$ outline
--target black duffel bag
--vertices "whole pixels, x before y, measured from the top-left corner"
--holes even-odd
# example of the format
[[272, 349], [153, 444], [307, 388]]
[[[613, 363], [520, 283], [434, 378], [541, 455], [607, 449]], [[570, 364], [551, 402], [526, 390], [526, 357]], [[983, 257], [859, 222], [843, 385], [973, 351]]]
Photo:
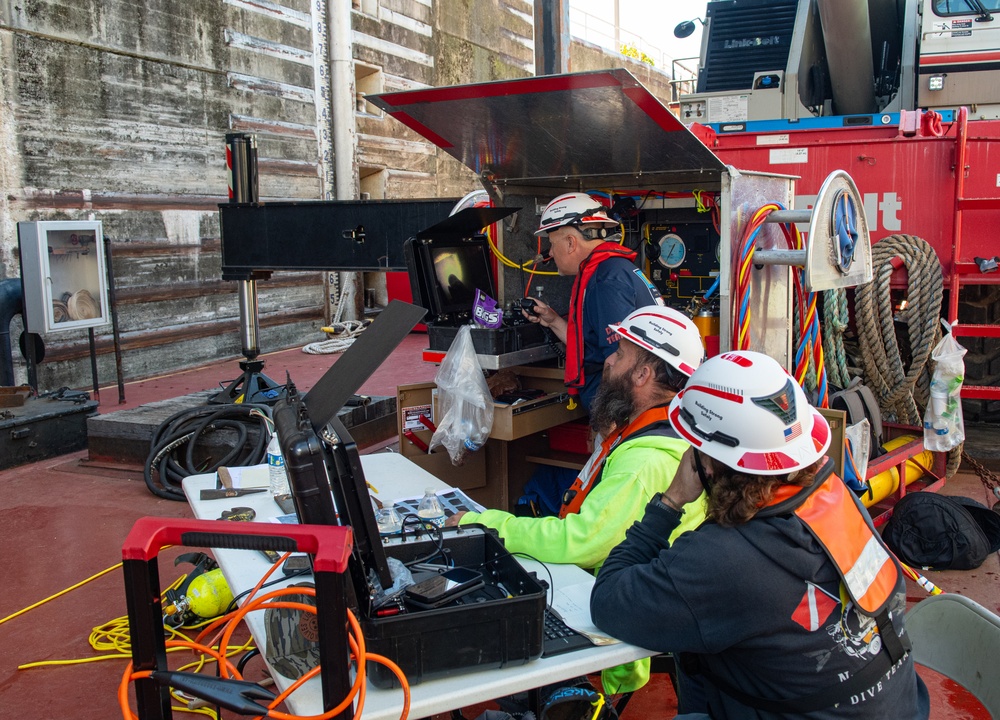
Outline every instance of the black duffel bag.
[[971, 569], [979, 567], [991, 553], [1000, 550], [1000, 514], [968, 497], [941, 495], [929, 492], [917, 492], [905, 495], [894, 507], [892, 516], [883, 529], [883, 540], [902, 562], [919, 567], [931, 569]]

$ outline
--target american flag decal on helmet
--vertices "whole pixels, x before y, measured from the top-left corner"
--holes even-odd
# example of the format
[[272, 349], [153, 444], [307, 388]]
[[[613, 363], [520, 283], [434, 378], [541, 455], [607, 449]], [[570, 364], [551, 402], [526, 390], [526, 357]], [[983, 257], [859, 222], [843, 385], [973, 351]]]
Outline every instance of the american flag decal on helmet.
[[793, 381], [790, 377], [780, 391], [768, 396], [753, 398], [754, 404], [778, 417], [784, 425], [789, 425], [796, 416], [796, 410]]
[[784, 437], [786, 443], [791, 441], [797, 438], [801, 435], [801, 422], [796, 422], [791, 426], [784, 430]]

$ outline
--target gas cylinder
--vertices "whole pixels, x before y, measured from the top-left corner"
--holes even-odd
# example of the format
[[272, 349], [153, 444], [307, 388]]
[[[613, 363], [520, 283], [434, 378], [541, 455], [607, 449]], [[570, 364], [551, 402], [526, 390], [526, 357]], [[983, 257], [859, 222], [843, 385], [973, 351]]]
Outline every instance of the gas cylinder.
[[[867, 480], [871, 491], [863, 493], [861, 497], [862, 503], [867, 507], [871, 507], [898, 490], [899, 484], [899, 472], [895, 466]], [[907, 461], [904, 471], [905, 484], [908, 485], [924, 475], [924, 468], [930, 468], [933, 463], [933, 452], [925, 451]], [[887, 450], [892, 450], [915, 440], [915, 436], [901, 436], [882, 445]]]
[[705, 347], [707, 357], [711, 357], [718, 354], [719, 350], [720, 318], [718, 307], [711, 305], [703, 305], [691, 320], [698, 329]]
[[233, 595], [220, 569], [216, 568], [195, 577], [188, 588], [186, 597], [189, 611], [196, 616], [203, 618], [213, 618], [223, 614], [233, 599]]

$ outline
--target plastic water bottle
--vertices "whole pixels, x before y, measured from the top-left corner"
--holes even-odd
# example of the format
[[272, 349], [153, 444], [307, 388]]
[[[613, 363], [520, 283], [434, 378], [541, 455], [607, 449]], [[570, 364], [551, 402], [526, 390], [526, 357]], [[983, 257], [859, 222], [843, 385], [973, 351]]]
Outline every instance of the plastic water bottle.
[[433, 489], [427, 488], [423, 497], [418, 504], [417, 515], [423, 520], [432, 524], [436, 527], [443, 527], [446, 519], [445, 513], [440, 501]]
[[402, 522], [396, 510], [391, 506], [382, 508], [377, 511], [375, 516], [380, 535], [392, 535], [401, 532]]
[[275, 432], [272, 436], [267, 447], [266, 453], [269, 472], [269, 487], [272, 497], [286, 497], [290, 495], [290, 490], [282, 454], [278, 438]]

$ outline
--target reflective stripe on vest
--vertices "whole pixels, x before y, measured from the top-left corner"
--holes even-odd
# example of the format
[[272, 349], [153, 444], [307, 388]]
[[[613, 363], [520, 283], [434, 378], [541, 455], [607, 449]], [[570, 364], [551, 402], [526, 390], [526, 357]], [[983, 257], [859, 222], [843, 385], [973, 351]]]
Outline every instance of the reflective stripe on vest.
[[808, 528], [837, 568], [852, 600], [864, 613], [874, 616], [885, 607], [895, 590], [898, 579], [898, 569], [889, 554], [863, 517], [853, 497], [841, 479], [831, 472], [827, 479], [795, 509], [794, 513]]
[[639, 433], [645, 428], [656, 423], [665, 422], [669, 425], [668, 406], [657, 406], [643, 412], [620, 433], [604, 440], [601, 445], [600, 452], [592, 454], [590, 458], [567, 491], [563, 494], [563, 502], [559, 514], [560, 519], [570, 514], [578, 513], [589, 492], [596, 486], [606, 460], [611, 453], [623, 440], [627, 440]]

